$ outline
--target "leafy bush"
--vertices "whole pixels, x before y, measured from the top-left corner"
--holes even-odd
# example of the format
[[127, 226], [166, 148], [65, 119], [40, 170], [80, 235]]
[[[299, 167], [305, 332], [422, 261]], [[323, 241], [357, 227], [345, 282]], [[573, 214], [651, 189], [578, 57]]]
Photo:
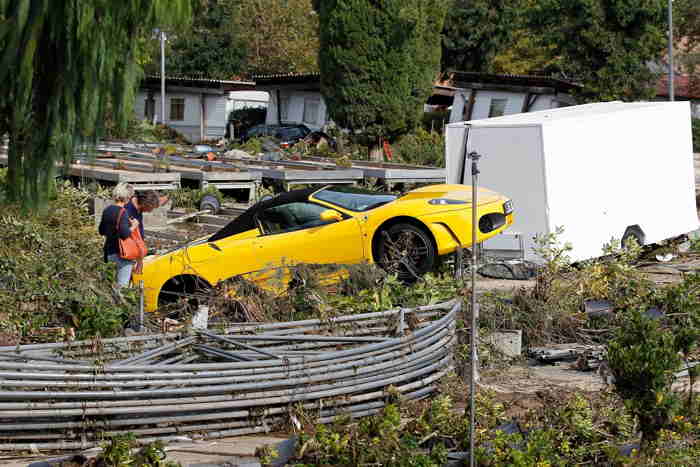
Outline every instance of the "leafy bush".
[[429, 132], [422, 128], [418, 128], [414, 133], [405, 135], [399, 138], [393, 146], [397, 160], [405, 163], [431, 166], [444, 167], [444, 137], [442, 133], [434, 131]]
[[660, 430], [668, 426], [677, 407], [678, 397], [670, 391], [674, 372], [681, 365], [674, 336], [669, 330], [664, 329], [659, 321], [645, 316], [643, 310], [628, 311], [625, 326], [618, 329], [614, 338], [608, 345], [608, 364], [615, 379], [615, 390], [624, 400], [626, 406], [639, 421], [642, 434], [642, 447], [648, 449], [658, 438]]
[[67, 184], [58, 188], [56, 200], [52, 200], [46, 217], [28, 217], [21, 214], [17, 206], [4, 205], [4, 214], [0, 218], [0, 315], [0, 333], [21, 338], [25, 343], [33, 340], [32, 334], [43, 326], [56, 326], [75, 327], [79, 339], [98, 335], [104, 337], [112, 336], [121, 331], [128, 316], [129, 307], [135, 304], [134, 296], [126, 296], [130, 303], [115, 305], [110, 289], [115, 271], [112, 265], [104, 264], [102, 250], [103, 238], [98, 235], [94, 220], [87, 212], [88, 194]]
[[183, 187], [169, 193], [169, 196], [172, 201], [172, 208], [181, 208], [190, 210], [198, 210], [202, 198], [206, 195], [214, 195], [221, 205], [224, 201], [223, 193], [214, 186], [210, 185], [202, 189], [194, 189]]
[[696, 153], [700, 153], [700, 118], [692, 118], [692, 125], [693, 147], [693, 151]]

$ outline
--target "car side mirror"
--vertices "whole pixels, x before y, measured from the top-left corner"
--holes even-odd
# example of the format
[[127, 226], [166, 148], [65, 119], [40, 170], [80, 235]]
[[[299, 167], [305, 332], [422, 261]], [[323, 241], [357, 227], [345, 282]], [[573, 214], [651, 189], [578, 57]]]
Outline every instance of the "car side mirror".
[[326, 222], [337, 221], [341, 221], [343, 218], [341, 214], [337, 211], [332, 209], [328, 209], [320, 213], [320, 220]]

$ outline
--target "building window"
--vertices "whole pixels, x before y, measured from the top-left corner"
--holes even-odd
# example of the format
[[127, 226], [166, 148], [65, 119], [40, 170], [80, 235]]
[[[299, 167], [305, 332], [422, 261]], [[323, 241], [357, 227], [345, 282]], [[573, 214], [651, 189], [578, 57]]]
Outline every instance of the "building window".
[[501, 116], [505, 115], [505, 111], [507, 103], [507, 99], [491, 99], [489, 111], [489, 118]]
[[289, 98], [288, 96], [286, 97], [281, 97], [280, 100], [280, 118], [283, 122], [284, 121], [288, 120], [289, 108]]
[[184, 121], [185, 105], [185, 98], [170, 98], [170, 121]]
[[304, 103], [304, 107], [303, 120], [305, 123], [314, 124], [318, 123], [319, 105], [319, 101], [315, 99], [305, 99]]

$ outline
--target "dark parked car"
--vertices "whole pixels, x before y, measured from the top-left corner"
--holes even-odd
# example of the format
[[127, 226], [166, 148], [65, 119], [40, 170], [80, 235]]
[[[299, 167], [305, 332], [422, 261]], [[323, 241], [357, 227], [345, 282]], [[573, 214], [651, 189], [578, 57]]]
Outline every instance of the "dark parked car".
[[264, 124], [251, 127], [245, 134], [241, 141], [246, 141], [251, 138], [256, 137], [273, 137], [280, 140], [280, 146], [283, 148], [289, 147], [295, 144], [300, 140], [304, 139], [312, 130], [305, 125], [293, 123], [283, 124]]

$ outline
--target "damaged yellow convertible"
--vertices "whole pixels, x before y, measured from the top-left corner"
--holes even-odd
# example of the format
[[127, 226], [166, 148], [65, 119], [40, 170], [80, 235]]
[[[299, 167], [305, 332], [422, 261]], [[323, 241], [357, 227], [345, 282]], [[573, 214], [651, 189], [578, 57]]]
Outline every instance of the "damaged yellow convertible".
[[[374, 263], [406, 280], [429, 271], [436, 265], [439, 256], [455, 252], [459, 247], [470, 247], [472, 215], [471, 187], [462, 185], [433, 185], [410, 191], [400, 196], [348, 187], [331, 186], [290, 191], [254, 205], [211, 237], [200, 239], [167, 254], [145, 258], [142, 274], [133, 276], [133, 282], [144, 281], [145, 310], [150, 311], [204, 287], [210, 287], [223, 280], [244, 274], [255, 282], [263, 283], [271, 278], [269, 271], [297, 264], [352, 264], [364, 262]], [[501, 232], [514, 222], [512, 202], [503, 195], [479, 188], [477, 216], [478, 220], [477, 243]]]

